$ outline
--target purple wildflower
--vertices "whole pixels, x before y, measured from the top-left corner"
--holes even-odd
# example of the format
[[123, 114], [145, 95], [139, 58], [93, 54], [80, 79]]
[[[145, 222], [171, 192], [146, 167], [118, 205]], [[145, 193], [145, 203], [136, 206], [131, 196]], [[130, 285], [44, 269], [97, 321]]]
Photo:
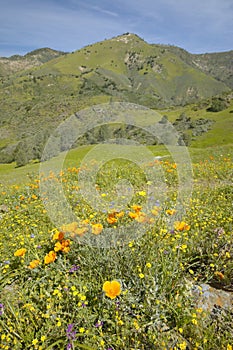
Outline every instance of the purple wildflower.
[[101, 327], [102, 327], [104, 322], [102, 321], [98, 322], [95, 324], [95, 326], [96, 328]]
[[66, 332], [67, 337], [70, 341], [75, 340], [76, 335], [76, 331], [74, 329], [73, 331], [74, 324], [68, 324], [68, 326]]
[[120, 301], [117, 301], [115, 302], [116, 310], [118, 310], [120, 309]]
[[67, 331], [65, 332], [70, 333], [72, 331], [74, 324], [68, 324]]
[[1, 303], [0, 304], [0, 317], [3, 313], [4, 305]]
[[71, 273], [73, 273], [80, 269], [80, 266], [74, 265], [73, 264], [69, 271]]
[[222, 227], [218, 227], [220, 228], [217, 228], [214, 230], [217, 234], [218, 237], [222, 235], [223, 233], [224, 235], [224, 229]]

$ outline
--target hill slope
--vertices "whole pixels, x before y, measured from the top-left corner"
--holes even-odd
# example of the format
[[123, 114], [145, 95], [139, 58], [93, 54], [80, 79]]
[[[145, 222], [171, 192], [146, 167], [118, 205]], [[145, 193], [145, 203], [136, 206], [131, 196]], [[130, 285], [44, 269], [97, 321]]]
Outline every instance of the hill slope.
[[[29, 149], [32, 154], [29, 158], [39, 158], [45, 141], [51, 131], [63, 120], [72, 114], [85, 107], [110, 101], [127, 101], [143, 105], [152, 108], [162, 108], [172, 106], [177, 106], [199, 101], [230, 90], [226, 83], [229, 79], [227, 68], [226, 75], [214, 72], [217, 78], [221, 75], [223, 81], [216, 80], [211, 74], [213, 73], [210, 56], [192, 55], [181, 49], [172, 46], [156, 45], [150, 45], [134, 34], [127, 33], [120, 36], [91, 45], [70, 54], [66, 54], [48, 49], [36, 50], [24, 56], [14, 56], [6, 60], [5, 74], [14, 70], [14, 74], [2, 75], [0, 82], [0, 101], [1, 105], [0, 118], [0, 162], [8, 162], [13, 161], [18, 150], [24, 150]], [[226, 67], [231, 69], [230, 52], [229, 57], [216, 54], [213, 63], [213, 68], [217, 63], [220, 56]], [[208, 70], [203, 62], [198, 68], [196, 59], [204, 61], [208, 59]]]
[[41, 65], [46, 62], [50, 60], [65, 54], [65, 53], [60, 51], [49, 49], [51, 48], [40, 48], [42, 49], [35, 50], [23, 56], [19, 55], [15, 55], [8, 58], [4, 57], [0, 57], [0, 76], [6, 76], [17, 72], [23, 70], [32, 68]]
[[183, 49], [173, 46], [166, 46], [167, 50], [179, 56], [183, 61], [192, 66], [201, 70], [201, 71], [224, 83], [231, 88], [233, 88], [233, 50], [225, 52], [214, 53], [196, 54], [192, 54]]
[[199, 99], [212, 96], [228, 90], [227, 86], [222, 82], [218, 81], [211, 76], [206, 74], [200, 69], [181, 57], [165, 46], [154, 45], [150, 45], [134, 34], [128, 33], [123, 35], [101, 42], [86, 47], [73, 53], [48, 62], [34, 71], [34, 75], [38, 76], [51, 74], [56, 75], [74, 75], [79, 78], [80, 84], [79, 93], [86, 95], [93, 95], [102, 94], [121, 97], [119, 98], [142, 104], [153, 108], [157, 108], [166, 105], [178, 105], [193, 102]]

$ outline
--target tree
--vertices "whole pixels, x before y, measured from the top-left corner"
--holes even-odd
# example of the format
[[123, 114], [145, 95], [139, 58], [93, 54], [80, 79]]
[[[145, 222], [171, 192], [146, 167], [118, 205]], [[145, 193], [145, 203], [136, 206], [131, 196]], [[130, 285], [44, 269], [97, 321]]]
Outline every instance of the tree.
[[221, 111], [227, 108], [227, 104], [225, 100], [222, 98], [212, 98], [212, 102], [210, 107], [206, 109], [208, 110], [206, 111], [217, 112]]
[[186, 133], [181, 133], [181, 134], [178, 140], [178, 145], [181, 146], [189, 146], [191, 143], [191, 135]]
[[159, 122], [161, 124], [166, 124], [168, 121], [168, 116], [167, 115], [163, 115], [163, 116]]
[[60, 142], [60, 137], [57, 135], [51, 135], [49, 138], [48, 143], [47, 141], [46, 146], [44, 150], [43, 151], [42, 157], [41, 161], [45, 161], [50, 159], [56, 156], [60, 153], [61, 149]]
[[29, 160], [28, 152], [27, 151], [27, 144], [24, 142], [20, 142], [17, 147], [15, 151], [14, 159], [16, 163], [16, 166], [19, 167], [23, 166], [27, 164]]

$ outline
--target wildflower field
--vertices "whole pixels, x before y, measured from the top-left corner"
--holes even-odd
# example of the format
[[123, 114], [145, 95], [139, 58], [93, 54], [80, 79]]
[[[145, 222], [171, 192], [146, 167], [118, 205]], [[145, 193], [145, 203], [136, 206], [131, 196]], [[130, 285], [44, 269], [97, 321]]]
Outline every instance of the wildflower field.
[[[193, 176], [192, 192], [185, 202], [185, 208], [180, 212], [176, 205], [179, 180], [177, 173], [177, 165], [170, 156], [144, 165], [153, 168], [160, 167], [166, 187], [165, 201], [161, 201], [161, 192], [153, 201], [153, 206], [145, 208], [149, 195], [147, 181], [142, 171], [133, 164], [109, 162], [102, 167], [94, 180], [96, 193], [106, 205], [106, 210], [97, 210], [80, 194], [78, 178], [82, 166], [65, 167], [59, 174], [52, 172], [47, 177], [42, 173], [29, 178], [27, 182], [1, 185], [0, 190], [1, 225], [0, 250], [0, 349], [41, 349], [146, 350], [156, 349], [189, 350], [215, 350], [220, 349], [233, 350], [233, 311], [223, 309], [216, 313], [197, 302], [193, 289], [198, 287], [201, 295], [201, 284], [205, 283], [226, 291], [233, 291], [233, 243], [232, 214], [233, 210], [232, 175], [232, 148], [228, 146], [220, 148], [214, 147], [200, 151], [191, 152]], [[41, 184], [60, 183], [72, 210], [78, 219], [55, 226], [49, 217], [46, 206], [46, 193], [41, 192]], [[116, 185], [122, 178], [131, 183], [130, 200]], [[121, 197], [125, 207], [117, 205], [116, 195]], [[120, 234], [119, 238], [113, 234], [114, 230]], [[84, 170], [91, 173], [91, 167]], [[134, 229], [141, 234], [135, 234]]]

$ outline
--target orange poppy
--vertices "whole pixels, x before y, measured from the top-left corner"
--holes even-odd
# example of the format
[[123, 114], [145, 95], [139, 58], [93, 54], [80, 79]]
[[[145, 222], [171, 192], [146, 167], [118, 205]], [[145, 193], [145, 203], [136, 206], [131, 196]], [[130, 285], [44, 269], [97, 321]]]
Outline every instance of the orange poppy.
[[54, 262], [56, 258], [56, 254], [55, 251], [50, 251], [44, 258], [44, 263], [47, 264]]
[[115, 300], [116, 296], [120, 295], [121, 291], [121, 286], [119, 282], [114, 280], [112, 281], [106, 281], [103, 285], [103, 290], [108, 297]]
[[190, 229], [190, 225], [189, 225], [183, 221], [180, 222], [178, 221], [174, 223], [174, 226], [175, 230], [180, 231], [188, 230]]
[[64, 236], [64, 233], [59, 231], [56, 231], [54, 235], [53, 236], [53, 240], [59, 240], [59, 241], [63, 240]]
[[103, 225], [101, 224], [96, 223], [98, 224], [93, 224], [92, 227], [92, 233], [96, 235], [100, 234], [101, 233], [103, 229]]
[[176, 212], [176, 210], [174, 209], [168, 209], [167, 211], [166, 209], [166, 214], [170, 215], [174, 215]]
[[135, 212], [139, 212], [142, 208], [142, 206], [138, 205], [132, 205], [131, 207]]
[[25, 254], [27, 250], [25, 248], [22, 248], [18, 249], [18, 250], [14, 252], [14, 256], [21, 257], [23, 257]]
[[109, 213], [108, 216], [107, 220], [109, 224], [113, 224], [117, 222], [117, 218], [115, 216], [116, 213], [115, 212], [113, 213]]
[[31, 261], [28, 267], [31, 269], [33, 269], [37, 267], [39, 265], [40, 261], [41, 260], [34, 259], [36, 260]]

